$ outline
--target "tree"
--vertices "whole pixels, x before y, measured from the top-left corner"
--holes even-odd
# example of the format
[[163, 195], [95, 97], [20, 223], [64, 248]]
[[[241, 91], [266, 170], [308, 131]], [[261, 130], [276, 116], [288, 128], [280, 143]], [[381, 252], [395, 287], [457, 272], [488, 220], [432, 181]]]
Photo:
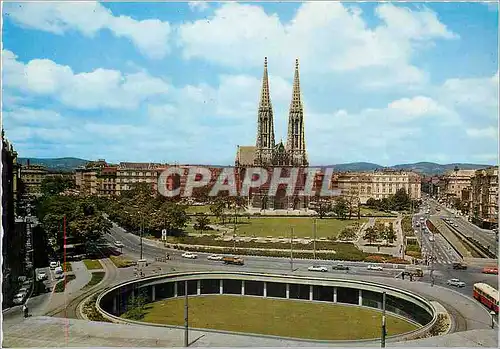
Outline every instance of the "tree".
[[127, 306], [127, 310], [126, 314], [124, 314], [125, 317], [132, 320], [140, 320], [144, 317], [145, 313], [145, 309], [146, 301], [145, 297], [142, 294], [137, 297], [133, 297], [129, 298]]
[[394, 230], [393, 224], [391, 221], [387, 227], [384, 227], [384, 229], [382, 232], [382, 238], [386, 240], [391, 243], [396, 239], [396, 236]]
[[392, 207], [390, 200], [387, 198], [383, 198], [380, 202], [380, 208], [382, 211], [386, 211], [386, 212], [391, 210], [391, 205]]
[[373, 198], [369, 198], [366, 203], [368, 207], [373, 208], [378, 208], [378, 200], [377, 200]]
[[365, 240], [369, 241], [370, 244], [376, 241], [378, 237], [378, 232], [372, 227], [368, 227], [367, 229], [366, 227], [365, 233], [363, 237]]
[[332, 211], [332, 207], [330, 203], [322, 200], [318, 202], [318, 214], [321, 220], [328, 212]]
[[402, 188], [398, 189], [394, 196], [391, 197], [392, 201], [391, 199], [393, 205], [392, 206], [393, 209], [398, 211], [408, 209], [410, 205], [410, 198], [405, 188]]
[[65, 177], [61, 176], [49, 177], [44, 178], [41, 184], [41, 191], [43, 195], [48, 196], [53, 195], [57, 195], [63, 192], [68, 189], [75, 189], [75, 183], [74, 179]]
[[210, 206], [210, 210], [213, 215], [218, 219], [220, 220], [224, 218], [223, 216], [225, 204], [223, 200], [219, 198], [217, 198]]
[[348, 208], [347, 201], [342, 197], [337, 200], [333, 209], [334, 212], [337, 216], [338, 217], [342, 219], [345, 219], [347, 214]]
[[199, 213], [196, 218], [196, 222], [193, 227], [203, 233], [204, 231], [208, 229], [208, 225], [210, 224], [210, 219], [202, 213]]

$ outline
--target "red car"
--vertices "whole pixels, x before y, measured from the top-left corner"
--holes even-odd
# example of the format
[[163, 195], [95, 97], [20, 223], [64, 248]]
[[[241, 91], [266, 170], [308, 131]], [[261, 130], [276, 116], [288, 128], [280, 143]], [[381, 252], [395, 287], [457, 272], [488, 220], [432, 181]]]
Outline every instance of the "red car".
[[485, 267], [482, 272], [482, 273], [487, 274], [493, 274], [498, 275], [498, 267]]

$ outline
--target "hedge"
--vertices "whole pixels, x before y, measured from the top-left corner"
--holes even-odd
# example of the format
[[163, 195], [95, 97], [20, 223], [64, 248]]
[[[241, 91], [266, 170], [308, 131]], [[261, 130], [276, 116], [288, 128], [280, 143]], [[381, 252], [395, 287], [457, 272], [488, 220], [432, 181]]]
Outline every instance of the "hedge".
[[[66, 275], [64, 279], [58, 282], [55, 287], [55, 292], [60, 293], [60, 292], [64, 292], [66, 284], [75, 279], [76, 279], [76, 276], [74, 275]], [[65, 281], [66, 278], [66, 283]]]

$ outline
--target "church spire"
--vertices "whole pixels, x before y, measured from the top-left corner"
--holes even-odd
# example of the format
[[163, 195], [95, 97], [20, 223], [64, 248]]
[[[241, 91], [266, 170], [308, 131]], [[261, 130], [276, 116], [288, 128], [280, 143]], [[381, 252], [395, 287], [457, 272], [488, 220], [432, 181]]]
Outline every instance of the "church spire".
[[302, 109], [301, 96], [300, 86], [299, 65], [299, 61], [300, 60], [296, 59], [295, 64], [295, 68], [293, 86], [292, 100], [291, 102], [290, 109], [294, 108], [298, 108]]
[[286, 147], [291, 159], [292, 165], [297, 166], [307, 166], [308, 164], [305, 142], [305, 137], [304, 116], [303, 107], [301, 99], [299, 68], [299, 60], [296, 58], [295, 65], [294, 79], [293, 86], [292, 99], [290, 105], [289, 113], [288, 130], [287, 143]]
[[260, 100], [260, 104], [259, 107], [262, 108], [272, 107], [270, 97], [269, 79], [268, 76], [267, 57], [265, 57], [264, 64], [264, 68], [262, 84]]
[[264, 64], [264, 68], [261, 93], [258, 114], [258, 130], [256, 146], [256, 161], [259, 165], [268, 163], [272, 158], [272, 154], [275, 144], [275, 142], [273, 112], [270, 94], [267, 57], [265, 57]]

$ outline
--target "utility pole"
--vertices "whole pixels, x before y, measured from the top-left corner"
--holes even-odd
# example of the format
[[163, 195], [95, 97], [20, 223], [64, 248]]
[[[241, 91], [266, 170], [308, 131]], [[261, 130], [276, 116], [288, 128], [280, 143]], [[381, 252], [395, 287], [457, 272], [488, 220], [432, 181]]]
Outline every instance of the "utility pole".
[[236, 213], [236, 203], [235, 206], [235, 213], [234, 217], [233, 232], [233, 247], [235, 253], [236, 251], [236, 218], [237, 220]]
[[316, 218], [314, 218], [313, 225], [313, 259], [316, 260]]
[[385, 348], [386, 334], [386, 292], [383, 292], [382, 307], [383, 312], [382, 319], [382, 323], [381, 342], [381, 348]]
[[291, 230], [290, 245], [290, 258], [291, 270], [293, 273], [293, 231], [294, 233], [293, 228], [292, 226]]
[[188, 325], [188, 282], [186, 279], [185, 284], [185, 311], [184, 315], [185, 324], [184, 343], [184, 347], [188, 347], [189, 346]]

